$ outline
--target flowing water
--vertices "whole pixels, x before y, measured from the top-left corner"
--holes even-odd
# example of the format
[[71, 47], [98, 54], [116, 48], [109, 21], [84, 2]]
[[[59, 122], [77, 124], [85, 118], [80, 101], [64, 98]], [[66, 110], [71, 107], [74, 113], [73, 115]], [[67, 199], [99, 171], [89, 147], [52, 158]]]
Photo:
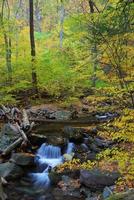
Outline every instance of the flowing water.
[[[57, 146], [49, 145], [45, 143], [41, 145], [41, 146], [38, 150], [35, 158], [35, 162], [37, 166], [37, 173], [31, 173], [30, 176], [31, 177], [34, 184], [35, 185], [38, 187], [44, 187], [46, 190], [50, 185], [49, 172], [55, 167], [63, 163], [64, 161], [63, 157], [61, 153], [61, 148]], [[74, 148], [74, 144], [68, 142], [67, 148], [65, 153], [67, 154], [71, 154], [73, 152]]]

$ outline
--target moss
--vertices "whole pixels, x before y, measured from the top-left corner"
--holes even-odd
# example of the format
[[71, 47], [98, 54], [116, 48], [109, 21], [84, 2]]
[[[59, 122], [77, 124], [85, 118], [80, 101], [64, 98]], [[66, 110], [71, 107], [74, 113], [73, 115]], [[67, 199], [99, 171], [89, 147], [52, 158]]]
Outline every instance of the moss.
[[117, 194], [112, 195], [111, 197], [106, 200], [134, 200], [134, 190], [130, 190], [128, 191], [123, 193]]

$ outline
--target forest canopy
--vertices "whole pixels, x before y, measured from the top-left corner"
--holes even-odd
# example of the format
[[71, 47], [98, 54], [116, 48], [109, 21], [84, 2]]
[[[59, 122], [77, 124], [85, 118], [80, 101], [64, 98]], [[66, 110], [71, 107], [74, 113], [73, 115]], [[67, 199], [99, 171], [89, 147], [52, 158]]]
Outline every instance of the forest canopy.
[[[133, 95], [133, 85], [134, 73], [133, 68], [134, 60], [133, 53], [134, 49], [133, 45], [134, 19], [134, 6], [133, 1], [121, 0], [103, 0], [94, 2], [85, 0], [77, 0], [79, 1], [69, 0], [58, 1], [50, 0], [35, 0], [33, 5], [34, 19], [34, 34], [35, 56], [31, 55], [30, 38], [29, 34], [30, 18], [29, 10], [30, 6], [29, 2], [24, 0], [15, 1], [13, 0], [0, 1], [1, 6], [0, 23], [1, 23], [0, 36], [0, 55], [1, 63], [0, 67], [1, 73], [0, 85], [1, 89], [0, 91], [1, 101], [14, 101], [14, 93], [32, 89], [35, 81], [36, 86], [41, 93], [44, 92], [56, 97], [65, 96], [78, 96], [82, 95], [83, 91], [89, 88], [96, 87], [97, 89], [106, 88], [113, 90], [115, 93], [118, 88], [127, 93], [131, 100], [131, 103], [134, 104]], [[34, 56], [34, 69], [31, 63]], [[32, 76], [33, 70], [36, 78]]]

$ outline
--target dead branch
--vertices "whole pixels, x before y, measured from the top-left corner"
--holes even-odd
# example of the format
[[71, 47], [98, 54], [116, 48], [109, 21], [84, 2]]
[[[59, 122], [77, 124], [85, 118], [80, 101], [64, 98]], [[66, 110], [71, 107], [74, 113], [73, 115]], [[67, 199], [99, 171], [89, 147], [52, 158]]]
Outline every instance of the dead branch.
[[2, 155], [5, 156], [9, 154], [10, 153], [12, 153], [10, 152], [16, 148], [16, 147], [22, 143], [23, 139], [21, 136], [20, 138], [18, 138], [15, 142], [10, 145], [3, 151]]

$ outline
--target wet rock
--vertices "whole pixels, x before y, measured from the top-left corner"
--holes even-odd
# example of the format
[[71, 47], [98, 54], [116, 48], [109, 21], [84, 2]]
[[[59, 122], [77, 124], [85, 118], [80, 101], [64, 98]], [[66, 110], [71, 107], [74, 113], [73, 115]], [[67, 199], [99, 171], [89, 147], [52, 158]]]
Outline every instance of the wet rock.
[[62, 180], [62, 174], [60, 174], [55, 171], [51, 171], [49, 174], [49, 177], [52, 185], [57, 185], [58, 182]]
[[108, 146], [109, 146], [107, 142], [101, 139], [97, 138], [95, 138], [95, 143], [98, 147], [103, 148], [108, 148]]
[[107, 198], [113, 193], [115, 186], [112, 186], [108, 187], [106, 186], [103, 191], [103, 198], [106, 199]]
[[99, 153], [101, 151], [99, 147], [98, 149], [98, 146], [94, 143], [93, 143], [89, 145], [90, 150], [94, 152]]
[[75, 128], [70, 126], [65, 126], [64, 129], [65, 138], [66, 136], [70, 141], [75, 142], [81, 143], [83, 140], [83, 134], [82, 136], [83, 129], [79, 128]]
[[84, 200], [84, 198], [80, 196], [80, 195], [79, 191], [74, 192], [76, 191], [72, 192], [68, 191], [69, 192], [63, 191], [63, 190], [59, 188], [55, 188], [53, 192], [53, 196], [55, 197], [55, 200], [64, 200], [62, 199], [67, 200]]
[[87, 145], [83, 143], [80, 145], [80, 149], [82, 152], [86, 152], [90, 150], [89, 149]]
[[64, 196], [69, 198], [69, 199], [73, 197], [74, 198], [80, 199], [81, 198], [80, 189], [80, 184], [78, 179], [73, 179], [67, 176], [62, 176], [62, 182], [61, 180], [58, 184], [59, 188], [62, 188], [60, 189], [64, 192]]
[[73, 114], [69, 111], [56, 111], [55, 114], [55, 118], [58, 120], [67, 120], [71, 119], [72, 115]]
[[81, 194], [83, 194], [85, 197], [90, 198], [92, 194], [91, 193], [91, 192], [89, 188], [85, 187], [82, 186], [80, 190]]
[[134, 189], [130, 189], [132, 190], [129, 190], [125, 192], [117, 194], [111, 195], [112, 196], [107, 199], [108, 200], [134, 200]]
[[14, 153], [11, 158], [11, 161], [18, 165], [23, 166], [33, 166], [34, 164], [34, 155], [26, 153]]
[[99, 169], [96, 169], [92, 170], [81, 170], [80, 173], [80, 180], [81, 184], [85, 185], [85, 186], [90, 188], [92, 190], [101, 190], [105, 188], [107, 186], [109, 186], [114, 185], [115, 181], [119, 178], [119, 173], [115, 172], [100, 171]]
[[63, 136], [51, 136], [47, 138], [47, 142], [50, 144], [54, 145], [55, 146], [65, 146], [63, 145], [67, 144], [67, 139], [62, 137]]
[[0, 136], [0, 151], [3, 151], [5, 149], [17, 139], [19, 138], [19, 134], [16, 132], [15, 127], [8, 123], [9, 124], [5, 124], [1, 131]]
[[37, 134], [31, 134], [29, 137], [29, 139], [32, 145], [36, 145], [39, 146], [46, 142], [47, 141], [47, 137], [43, 135]]
[[23, 174], [23, 169], [19, 166], [14, 163], [11, 162], [8, 162], [0, 164], [0, 176], [4, 177], [6, 180], [9, 180], [18, 178], [22, 176]]
[[87, 155], [86, 154], [88, 153], [75, 153], [75, 154], [74, 158], [77, 159], [78, 159], [82, 162], [86, 162], [87, 160]]
[[88, 137], [86, 137], [83, 139], [83, 143], [87, 145], [88, 145], [89, 142]]
[[48, 195], [44, 195], [38, 198], [38, 200], [55, 200], [54, 196], [51, 194], [46, 194]]
[[88, 197], [84, 200], [98, 200], [98, 199], [97, 195], [96, 197]]
[[89, 152], [87, 155], [87, 160], [94, 161], [96, 158], [96, 153], [92, 152]]
[[94, 143], [94, 138], [90, 136], [88, 138], [88, 142], [89, 144]]
[[29, 110], [28, 111], [29, 116], [39, 118], [43, 118], [53, 120], [68, 120], [72, 119], [72, 117], [74, 114], [74, 112], [63, 110], [55, 110], [44, 108], [40, 109], [34, 110], [33, 109]]

